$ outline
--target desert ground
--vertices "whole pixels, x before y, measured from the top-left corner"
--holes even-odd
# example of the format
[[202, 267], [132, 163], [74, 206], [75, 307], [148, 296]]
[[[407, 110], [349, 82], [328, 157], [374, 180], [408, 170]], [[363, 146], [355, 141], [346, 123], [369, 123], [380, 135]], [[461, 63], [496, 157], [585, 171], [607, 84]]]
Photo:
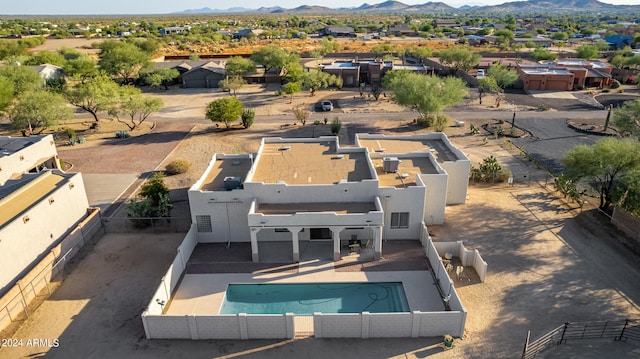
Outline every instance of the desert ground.
[[[505, 184], [471, 184], [466, 204], [447, 207], [445, 224], [428, 227], [435, 241], [463, 240], [467, 248], [478, 249], [489, 266], [486, 283], [472, 285], [454, 278], [458, 292], [468, 312], [465, 336], [455, 341], [454, 350], [442, 350], [442, 338], [339, 340], [296, 338], [292, 340], [216, 341], [145, 340], [140, 316], [172, 259], [183, 234], [106, 234], [87, 256], [79, 260], [59, 288], [11, 337], [15, 339], [58, 339], [58, 347], [26, 346], [0, 348], [0, 358], [64, 358], [87, 357], [168, 358], [188, 355], [195, 358], [275, 358], [290, 357], [329, 358], [508, 358], [520, 356], [528, 329], [534, 339], [566, 321], [587, 321], [640, 317], [640, 261], [615, 243], [617, 233], [596, 213], [592, 198], [583, 207], [565, 201], [554, 192], [548, 174], [525, 159], [509, 141], [486, 132], [469, 135], [469, 124], [481, 125], [490, 121], [496, 111], [511, 111], [511, 107], [495, 108], [493, 99], [487, 97], [483, 106], [478, 105], [474, 93], [456, 107], [478, 112], [477, 118], [466, 121], [465, 127], [455, 127], [454, 118], [445, 132], [469, 157], [474, 165], [492, 153], [520, 179], [512, 186]], [[172, 216], [189, 217], [186, 190], [199, 178], [214, 152], [241, 153], [256, 151], [263, 136], [312, 137], [331, 134], [323, 120], [353, 114], [369, 116], [369, 120], [345, 121], [339, 136], [341, 145], [352, 145], [355, 132], [400, 133], [405, 134], [430, 132], [413, 124], [416, 113], [402, 109], [385, 97], [378, 101], [360, 97], [357, 91], [319, 91], [315, 97], [302, 93], [293, 98], [274, 96], [272, 89], [248, 86], [239, 91], [238, 98], [256, 109], [257, 119], [250, 129], [241, 129], [236, 123], [230, 130], [204, 119], [204, 108], [209, 101], [227, 94], [212, 90], [171, 89], [150, 91], [163, 99], [166, 108], [152, 116], [142, 129], [133, 131], [130, 139], [114, 141], [112, 133], [125, 127], [112, 120], [102, 119], [96, 131], [89, 130], [90, 118], [79, 111], [73, 123], [79, 135], [86, 136], [86, 142], [72, 147], [64, 144], [64, 137], [58, 140], [59, 157], [73, 165], [71, 170], [94, 174], [135, 173], [142, 178], [131, 184], [124, 197], [134, 196], [144, 174], [161, 169], [173, 159], [188, 159], [193, 165], [185, 174], [166, 177], [174, 206]], [[585, 342], [547, 350], [541, 357], [640, 357], [640, 345], [632, 342]], [[307, 125], [297, 124], [291, 112], [292, 105], [303, 104], [310, 106], [324, 98], [333, 100], [339, 106], [331, 113], [312, 112]], [[119, 206], [112, 216], [126, 217], [123, 207]]]

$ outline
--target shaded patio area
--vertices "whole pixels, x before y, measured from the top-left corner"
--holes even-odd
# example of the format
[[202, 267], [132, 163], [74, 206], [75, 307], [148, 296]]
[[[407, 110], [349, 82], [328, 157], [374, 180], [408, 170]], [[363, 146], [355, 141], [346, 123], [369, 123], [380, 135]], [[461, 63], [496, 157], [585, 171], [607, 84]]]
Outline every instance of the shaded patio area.
[[[197, 245], [188, 263], [186, 274], [225, 273], [298, 273], [299, 264], [292, 261], [291, 250], [291, 242], [260, 242], [261, 263], [253, 263], [251, 257], [251, 243], [237, 243], [233, 242], [227, 247], [227, 243], [201, 243]], [[341, 247], [342, 259], [333, 263], [336, 272], [381, 271], [428, 271], [431, 266], [425, 255], [424, 250], [418, 240], [396, 240], [384, 242], [382, 259], [374, 260], [374, 251], [371, 246], [355, 249], [349, 248], [347, 241]], [[300, 248], [301, 262], [316, 260], [323, 261], [332, 261], [332, 243], [328, 241], [301, 241]]]

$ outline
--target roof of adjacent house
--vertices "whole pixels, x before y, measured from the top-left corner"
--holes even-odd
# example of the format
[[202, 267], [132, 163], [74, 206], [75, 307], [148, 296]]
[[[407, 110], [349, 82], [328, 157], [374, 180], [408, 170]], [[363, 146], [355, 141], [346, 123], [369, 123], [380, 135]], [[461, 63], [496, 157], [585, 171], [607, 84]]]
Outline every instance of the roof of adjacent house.
[[459, 159], [457, 155], [440, 139], [428, 139], [409, 136], [401, 139], [395, 138], [359, 138], [359, 142], [361, 146], [367, 148], [370, 153], [399, 154], [408, 154], [414, 152], [431, 152], [438, 162], [455, 161]]
[[64, 173], [56, 171], [46, 171], [36, 174], [26, 174], [18, 179], [8, 181], [4, 186], [0, 187], [0, 227], [12, 221], [27, 209], [49, 195], [52, 192], [67, 181]]
[[240, 158], [236, 157], [226, 158], [222, 158], [217, 158], [214, 164], [211, 168], [201, 186], [200, 189], [206, 191], [225, 191], [224, 180], [227, 177], [240, 177], [243, 182], [251, 166], [251, 160], [248, 158]]
[[8, 136], [0, 136], [0, 157], [8, 156], [25, 148], [31, 145], [40, 141], [44, 136], [15, 137]]
[[220, 63], [211, 61], [205, 63], [195, 67], [184, 73], [183, 76], [199, 70], [202, 69], [216, 73], [221, 74], [226, 74], [226, 70], [224, 66]]

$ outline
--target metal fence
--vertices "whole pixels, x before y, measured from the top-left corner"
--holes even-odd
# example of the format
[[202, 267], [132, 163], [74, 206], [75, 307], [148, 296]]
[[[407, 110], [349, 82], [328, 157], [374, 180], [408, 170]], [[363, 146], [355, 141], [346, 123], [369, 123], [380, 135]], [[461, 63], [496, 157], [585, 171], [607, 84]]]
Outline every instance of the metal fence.
[[631, 340], [640, 341], [640, 319], [627, 319], [625, 320], [611, 321], [566, 323], [552, 330], [534, 341], [530, 341], [530, 331], [527, 335], [522, 355], [522, 359], [530, 359], [535, 357], [541, 352], [549, 347], [556, 346], [571, 340], [598, 339], [611, 339], [615, 341], [624, 341]]
[[64, 279], [65, 270], [72, 261], [85, 256], [93, 245], [103, 237], [104, 233], [100, 220], [90, 222], [87, 226], [80, 227], [61, 242], [60, 248], [64, 248], [65, 252], [58, 256], [50, 254], [34, 267], [37, 273], [29, 272], [24, 278], [30, 281], [19, 281], [13, 289], [18, 286], [17, 294], [11, 295], [12, 289], [1, 299], [4, 304], [0, 309], [0, 336], [4, 336], [14, 330], [20, 323], [28, 318], [32, 312], [36, 310], [39, 305], [51, 295], [55, 288], [52, 289], [52, 284], [59, 283]]
[[119, 217], [113, 217], [109, 218], [103, 218], [102, 221], [106, 233], [177, 233], [182, 232], [187, 233], [192, 222], [191, 218], [173, 217], [149, 217], [141, 218]]

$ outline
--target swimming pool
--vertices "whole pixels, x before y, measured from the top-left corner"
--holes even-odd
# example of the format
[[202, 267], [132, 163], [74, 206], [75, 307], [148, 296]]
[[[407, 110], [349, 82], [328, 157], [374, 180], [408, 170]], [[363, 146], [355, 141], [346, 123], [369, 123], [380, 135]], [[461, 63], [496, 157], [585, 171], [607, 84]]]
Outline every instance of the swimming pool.
[[278, 314], [293, 313], [297, 315], [311, 315], [315, 312], [330, 313], [355, 313], [368, 312], [375, 313], [398, 312], [409, 312], [410, 310], [403, 286], [401, 282], [364, 282], [362, 283], [306, 283], [278, 284], [271, 283], [265, 284], [229, 284], [221, 307], [220, 314], [236, 314], [240, 313], [253, 314]]

